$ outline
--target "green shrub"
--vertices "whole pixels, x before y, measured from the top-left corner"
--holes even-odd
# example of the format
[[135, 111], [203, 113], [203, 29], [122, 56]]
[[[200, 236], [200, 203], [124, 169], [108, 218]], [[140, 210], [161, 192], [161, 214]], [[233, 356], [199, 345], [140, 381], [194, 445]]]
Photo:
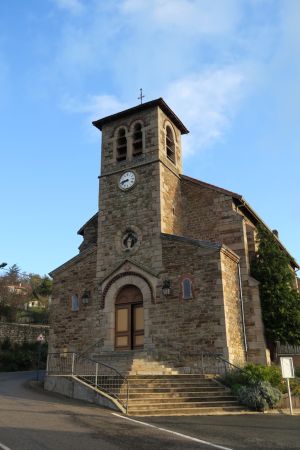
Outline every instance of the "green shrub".
[[266, 401], [267, 402], [269, 407], [272, 408], [276, 406], [279, 402], [281, 400], [282, 394], [280, 390], [274, 387], [267, 381], [261, 381], [256, 384], [256, 385], [259, 389], [262, 396]]
[[12, 349], [12, 345], [10, 340], [9, 337], [5, 337], [3, 341], [0, 344], [0, 349], [5, 351], [6, 350], [10, 350]]
[[[0, 372], [7, 371], [12, 371], [25, 370], [36, 369], [37, 365], [38, 353], [40, 344], [36, 342], [25, 342], [22, 344], [13, 344], [7, 339], [2, 342], [1, 346], [0, 357]], [[47, 353], [47, 344], [43, 344], [40, 349], [41, 350], [40, 361], [40, 368], [44, 369], [46, 365]]]
[[241, 370], [236, 370], [229, 372], [225, 375], [220, 378], [221, 382], [230, 387], [237, 384], [247, 386], [261, 381], [265, 381], [269, 382], [272, 386], [279, 389], [282, 384], [281, 372], [279, 368], [273, 365], [269, 366], [264, 366], [259, 364], [255, 364], [249, 363]]
[[239, 390], [238, 391], [238, 398], [240, 402], [241, 403], [251, 409], [258, 411], [262, 411], [268, 408], [268, 404], [264, 398], [261, 394], [259, 389], [258, 386], [252, 385], [254, 386], [241, 386]]
[[[289, 380], [290, 388], [292, 395], [300, 395], [300, 380], [297, 378], [293, 378]], [[285, 393], [287, 393], [287, 384], [284, 380], [282, 392]]]
[[300, 367], [296, 367], [298, 368], [295, 368], [295, 376], [299, 378], [300, 378]]
[[277, 389], [273, 387], [268, 381], [259, 381], [251, 384], [242, 386], [238, 389], [237, 394], [240, 402], [246, 406], [254, 410], [261, 411], [269, 408], [273, 408], [280, 401], [281, 397], [281, 392]]

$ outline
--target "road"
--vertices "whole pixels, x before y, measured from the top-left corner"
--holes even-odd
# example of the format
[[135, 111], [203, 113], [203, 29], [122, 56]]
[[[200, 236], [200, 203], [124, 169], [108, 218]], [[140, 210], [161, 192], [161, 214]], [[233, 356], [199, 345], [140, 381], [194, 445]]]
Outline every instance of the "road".
[[0, 449], [7, 450], [95, 450], [151, 450], [158, 449], [187, 450], [191, 449], [210, 450], [215, 448], [237, 450], [300, 450], [300, 416], [266, 415], [218, 416], [137, 418], [133, 421], [103, 408], [29, 388], [28, 381], [34, 377], [33, 372], [0, 373]]

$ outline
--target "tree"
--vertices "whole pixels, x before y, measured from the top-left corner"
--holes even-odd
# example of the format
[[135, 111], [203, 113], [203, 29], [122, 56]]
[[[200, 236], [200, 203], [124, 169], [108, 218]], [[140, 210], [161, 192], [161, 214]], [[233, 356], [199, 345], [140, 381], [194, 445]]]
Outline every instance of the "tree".
[[5, 276], [6, 279], [8, 284], [15, 285], [17, 285], [20, 281], [21, 283], [21, 270], [18, 265], [14, 264], [12, 266], [7, 269]]
[[[52, 281], [49, 277], [31, 273], [22, 273], [18, 266], [14, 263], [0, 278], [0, 321], [4, 320], [12, 322], [19, 321], [42, 323], [46, 323], [48, 319], [48, 301], [51, 294], [52, 286]], [[29, 302], [34, 300], [38, 300], [36, 308], [26, 308]]]
[[274, 343], [278, 341], [285, 344], [296, 345], [300, 345], [300, 295], [295, 286], [295, 274], [290, 264], [289, 258], [286, 254], [280, 247], [276, 239], [269, 230], [262, 226], [258, 228], [258, 251], [252, 263], [251, 268], [252, 276], [260, 282], [260, 294], [265, 333], [268, 343]]

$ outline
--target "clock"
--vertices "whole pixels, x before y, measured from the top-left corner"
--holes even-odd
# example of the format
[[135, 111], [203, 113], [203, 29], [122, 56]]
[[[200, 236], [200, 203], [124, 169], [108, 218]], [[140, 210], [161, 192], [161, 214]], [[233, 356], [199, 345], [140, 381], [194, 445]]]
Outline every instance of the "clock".
[[128, 171], [124, 173], [123, 173], [120, 178], [118, 184], [120, 189], [124, 191], [125, 191], [133, 187], [136, 181], [136, 177], [133, 171]]

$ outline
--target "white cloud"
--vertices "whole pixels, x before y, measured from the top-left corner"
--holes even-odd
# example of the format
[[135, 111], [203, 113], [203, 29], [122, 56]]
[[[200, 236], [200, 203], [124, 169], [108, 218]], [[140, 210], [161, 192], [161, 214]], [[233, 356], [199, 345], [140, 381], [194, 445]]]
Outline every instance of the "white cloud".
[[240, 3], [236, 0], [203, 0], [199, 1], [193, 0], [124, 0], [120, 7], [121, 12], [126, 15], [135, 19], [138, 14], [141, 18], [140, 22], [142, 27], [145, 21], [165, 30], [168, 28], [175, 33], [183, 30], [191, 34], [216, 34], [225, 33], [233, 30], [239, 22], [240, 16]]
[[190, 130], [191, 134], [186, 141], [186, 153], [191, 154], [210, 146], [220, 140], [230, 125], [233, 118], [237, 111], [241, 98], [245, 94], [246, 76], [242, 67], [229, 66], [224, 68], [208, 70], [190, 75], [171, 83], [167, 91], [166, 100], [179, 116], [183, 118], [186, 125]]
[[72, 113], [93, 114], [94, 116], [93, 120], [103, 117], [107, 115], [115, 113], [119, 111], [127, 108], [127, 105], [119, 101], [115, 96], [111, 95], [107, 95], [90, 95], [85, 98], [87, 99], [76, 99], [70, 96], [65, 96], [61, 104], [62, 108], [67, 111]]
[[111, 114], [113, 114], [128, 108], [128, 105], [119, 101], [115, 96], [111, 95], [104, 95], [90, 95], [83, 99], [76, 99], [70, 96], [66, 95], [63, 99], [61, 103], [61, 108], [69, 113], [76, 114], [82, 114], [84, 118], [84, 123], [86, 126], [87, 131], [90, 136], [95, 136], [94, 131], [92, 126], [91, 128], [91, 122], [102, 118]]
[[82, 13], [84, 9], [84, 7], [80, 0], [54, 0], [54, 1], [58, 8], [66, 10], [72, 14], [76, 14], [75, 15]]

